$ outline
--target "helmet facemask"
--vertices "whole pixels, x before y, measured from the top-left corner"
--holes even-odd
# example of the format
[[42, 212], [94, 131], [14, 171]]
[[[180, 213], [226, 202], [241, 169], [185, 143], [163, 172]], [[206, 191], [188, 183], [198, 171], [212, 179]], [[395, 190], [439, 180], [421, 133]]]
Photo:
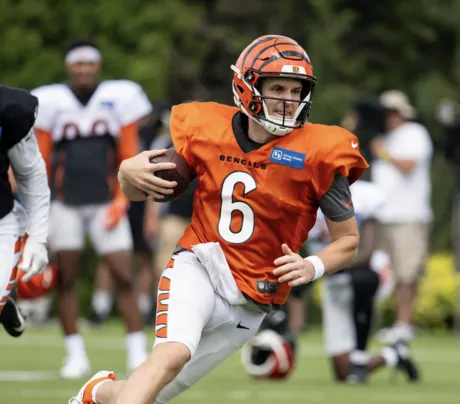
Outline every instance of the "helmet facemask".
[[[307, 121], [310, 112], [312, 101], [311, 100], [316, 80], [313, 76], [302, 74], [285, 72], [277, 73], [264, 72], [262, 73], [249, 68], [243, 76], [236, 66], [231, 66], [232, 69], [247, 89], [242, 88], [233, 81], [233, 89], [235, 102], [247, 116], [254, 120], [266, 129], [270, 133], [277, 136], [283, 136], [289, 133], [294, 129], [303, 127]], [[302, 88], [300, 100], [294, 100], [262, 95], [262, 83], [265, 78], [286, 78], [298, 80], [302, 83]], [[283, 116], [274, 116], [270, 115], [265, 100], [273, 100], [283, 102]], [[299, 104], [292, 118], [286, 116], [286, 102]], [[248, 103], [247, 109], [239, 95], [247, 91], [252, 96]]]

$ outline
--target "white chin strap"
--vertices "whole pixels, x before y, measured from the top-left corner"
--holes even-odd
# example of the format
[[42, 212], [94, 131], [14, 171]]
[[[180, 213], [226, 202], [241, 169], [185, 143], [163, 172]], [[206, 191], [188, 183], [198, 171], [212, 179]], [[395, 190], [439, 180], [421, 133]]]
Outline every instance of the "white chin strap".
[[[236, 90], [234, 82], [232, 84], [232, 88], [234, 95], [234, 101], [237, 107], [238, 107], [250, 118], [259, 124], [271, 134], [277, 136], [284, 136], [293, 131], [297, 119], [303, 108], [307, 106], [303, 102], [297, 109], [293, 118], [282, 118], [269, 115], [268, 110], [264, 101], [262, 102], [264, 113], [266, 120], [260, 119], [250, 115], [239, 99], [239, 96]], [[250, 91], [254, 88], [249, 84], [236, 66], [231, 65], [231, 70], [233, 70], [243, 82]], [[302, 100], [304, 101], [309, 101], [311, 97], [311, 92]], [[255, 87], [254, 90], [255, 94], [259, 96], [261, 95]], [[283, 121], [285, 125], [291, 126], [289, 127], [283, 126]]]

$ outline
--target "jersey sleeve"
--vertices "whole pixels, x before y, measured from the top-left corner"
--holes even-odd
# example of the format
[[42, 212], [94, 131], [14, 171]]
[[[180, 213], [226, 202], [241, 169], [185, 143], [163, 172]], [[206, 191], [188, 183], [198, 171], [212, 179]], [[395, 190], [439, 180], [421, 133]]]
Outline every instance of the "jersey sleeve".
[[186, 104], [181, 104], [173, 107], [170, 119], [170, 129], [172, 141], [175, 149], [186, 161], [189, 166], [193, 168], [193, 158], [190, 147], [190, 142], [194, 132], [196, 125], [195, 123], [198, 112], [198, 107], [197, 103], [188, 103]]
[[55, 92], [45, 86], [32, 90], [31, 94], [38, 98], [39, 104], [35, 121], [34, 126], [39, 129], [46, 132], [52, 132], [53, 127], [56, 114], [56, 108], [55, 103], [56, 97], [53, 93]]
[[359, 142], [356, 136], [344, 129], [338, 127], [334, 127], [334, 132], [330, 135], [334, 140], [327, 143], [327, 147], [322, 149], [317, 162], [316, 167], [315, 177], [313, 181], [318, 200], [320, 200], [331, 187], [337, 174], [348, 179], [348, 184], [350, 185], [360, 178], [369, 165], [359, 151]]
[[334, 178], [332, 185], [319, 201], [320, 208], [326, 217], [333, 221], [337, 222], [344, 221], [354, 216], [354, 210], [350, 188], [348, 183], [348, 179], [338, 174]]
[[0, 126], [2, 129], [2, 138], [7, 150], [12, 148], [28, 135], [34, 123], [36, 116], [38, 104], [37, 98], [27, 91], [22, 89], [4, 86], [0, 86]]
[[118, 104], [117, 102], [118, 112], [122, 126], [128, 125], [142, 118], [152, 112], [152, 105], [142, 88], [139, 84], [132, 82], [124, 82], [120, 87], [120, 91], [123, 95], [123, 100]]

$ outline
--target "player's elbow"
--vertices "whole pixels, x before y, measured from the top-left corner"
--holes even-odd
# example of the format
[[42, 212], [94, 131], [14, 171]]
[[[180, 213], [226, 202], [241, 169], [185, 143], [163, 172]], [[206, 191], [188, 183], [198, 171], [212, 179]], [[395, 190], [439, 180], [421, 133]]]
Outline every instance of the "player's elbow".
[[354, 261], [356, 258], [358, 254], [359, 240], [359, 234], [355, 234], [347, 236], [347, 245], [348, 253], [350, 257], [350, 262]]

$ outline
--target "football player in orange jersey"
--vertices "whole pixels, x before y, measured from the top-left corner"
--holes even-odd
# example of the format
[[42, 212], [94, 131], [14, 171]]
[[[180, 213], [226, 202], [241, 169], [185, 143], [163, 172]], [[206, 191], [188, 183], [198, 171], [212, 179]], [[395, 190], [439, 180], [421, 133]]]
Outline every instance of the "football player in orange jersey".
[[121, 191], [116, 178], [119, 162], [138, 153], [137, 121], [151, 111], [151, 105], [141, 87], [136, 83], [126, 80], [99, 80], [99, 72], [102, 60], [101, 52], [91, 40], [75, 40], [69, 47], [65, 57], [65, 64], [70, 83], [59, 83], [42, 86], [32, 92], [40, 100], [40, 107], [34, 127], [41, 151], [46, 161], [52, 194], [50, 221], [50, 248], [55, 253], [59, 275], [57, 284], [58, 310], [65, 337], [64, 341], [67, 354], [65, 363], [60, 372], [61, 377], [68, 379], [80, 378], [90, 371], [90, 364], [86, 351], [83, 338], [78, 329], [78, 303], [76, 287], [79, 274], [81, 253], [84, 248], [85, 235], [88, 234], [96, 253], [102, 257], [115, 279], [120, 312], [125, 321], [126, 328], [127, 366], [130, 372], [147, 358], [147, 346], [141, 316], [138, 308], [131, 264], [132, 258], [132, 236], [126, 212], [130, 203]]
[[[195, 172], [198, 180], [191, 223], [184, 232], [159, 284], [155, 345], [148, 359], [126, 380], [116, 381], [113, 372], [100, 371], [70, 400], [69, 404], [137, 404], [166, 403], [195, 383], [239, 349], [256, 332], [267, 312], [276, 306], [284, 303], [292, 286], [306, 283], [342, 268], [354, 261], [359, 239], [349, 185], [358, 179], [368, 166], [359, 151], [357, 137], [339, 127], [307, 123], [316, 81], [308, 55], [296, 41], [284, 36], [270, 35], [258, 38], [242, 52], [233, 70], [233, 90], [237, 108], [215, 103], [189, 103], [173, 107], [170, 123], [171, 135], [175, 149]], [[171, 192], [176, 184], [153, 176], [156, 171], [175, 168], [173, 163], [151, 163], [149, 158], [163, 154], [165, 150], [151, 150], [126, 160], [121, 164], [118, 177], [123, 191], [129, 199], [161, 198]], [[313, 225], [319, 206], [325, 214], [332, 242], [317, 255], [304, 258], [297, 253]]]

